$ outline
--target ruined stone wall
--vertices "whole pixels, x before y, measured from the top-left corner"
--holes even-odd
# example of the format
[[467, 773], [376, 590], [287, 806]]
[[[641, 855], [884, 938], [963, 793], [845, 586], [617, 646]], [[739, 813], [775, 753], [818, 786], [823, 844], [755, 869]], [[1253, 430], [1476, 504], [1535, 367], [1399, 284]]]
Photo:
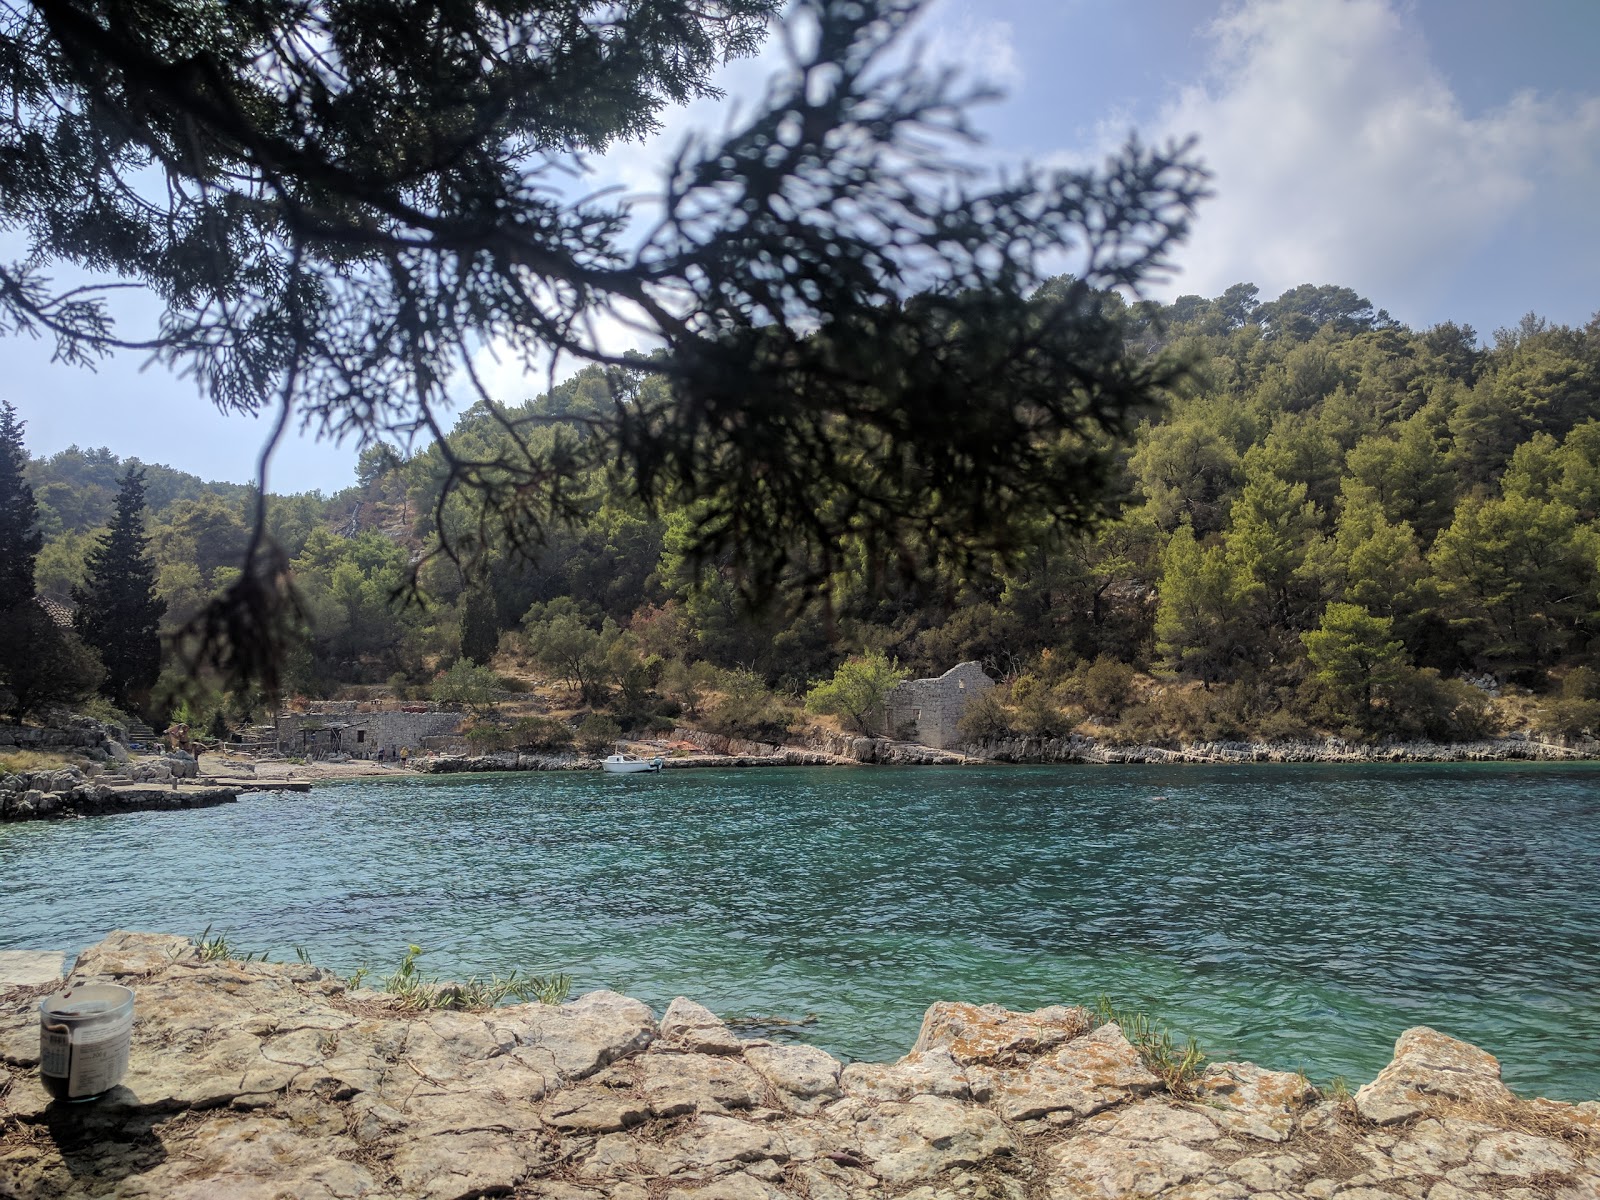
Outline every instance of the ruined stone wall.
[[994, 684], [975, 660], [955, 665], [939, 677], [905, 681], [891, 692], [886, 702], [887, 730], [891, 736], [899, 737], [902, 729], [914, 731], [909, 739], [927, 746], [944, 749], [959, 745], [962, 741], [957, 726], [971, 699]]
[[292, 714], [279, 717], [277, 723], [277, 742], [281, 751], [292, 752], [301, 746], [300, 731], [305, 728], [324, 728], [332, 724], [343, 725], [340, 748], [349, 753], [376, 753], [381, 750], [405, 748], [415, 750], [422, 748], [426, 739], [454, 733], [459, 730], [464, 715], [456, 712], [407, 713], [403, 712], [353, 712], [334, 715], [314, 714]]

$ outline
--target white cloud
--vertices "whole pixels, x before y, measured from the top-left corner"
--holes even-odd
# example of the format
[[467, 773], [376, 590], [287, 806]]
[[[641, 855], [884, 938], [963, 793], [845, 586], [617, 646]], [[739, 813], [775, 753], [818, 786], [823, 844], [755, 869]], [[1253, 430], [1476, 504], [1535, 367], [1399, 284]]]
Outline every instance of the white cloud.
[[928, 65], [946, 65], [957, 68], [968, 82], [994, 86], [1011, 92], [1024, 84], [1024, 73], [1013, 26], [1008, 22], [979, 17], [969, 3], [934, 5], [925, 16], [923, 51]]
[[1600, 96], [1562, 105], [1527, 93], [1482, 116], [1468, 116], [1431, 60], [1419, 29], [1388, 0], [1250, 0], [1226, 12], [1211, 28], [1215, 53], [1206, 79], [1182, 90], [1162, 113], [1156, 132], [1168, 135], [1200, 134], [1202, 154], [1214, 173], [1217, 196], [1202, 208], [1191, 243], [1179, 253], [1184, 270], [1168, 290], [1214, 295], [1233, 282], [1254, 281], [1267, 297], [1302, 282], [1347, 284], [1403, 313], [1427, 308], [1452, 281], [1453, 268], [1539, 205], [1542, 195], [1600, 185]]

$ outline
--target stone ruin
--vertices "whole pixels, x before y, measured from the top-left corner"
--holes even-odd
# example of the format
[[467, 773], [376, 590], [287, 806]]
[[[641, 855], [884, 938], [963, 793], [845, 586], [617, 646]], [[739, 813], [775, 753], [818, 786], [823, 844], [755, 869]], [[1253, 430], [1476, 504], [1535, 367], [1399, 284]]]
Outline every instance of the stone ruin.
[[995, 685], [977, 661], [967, 661], [954, 666], [938, 677], [909, 680], [898, 685], [886, 699], [886, 726], [889, 736], [940, 749], [949, 749], [965, 742], [958, 729], [959, 721], [975, 695]]

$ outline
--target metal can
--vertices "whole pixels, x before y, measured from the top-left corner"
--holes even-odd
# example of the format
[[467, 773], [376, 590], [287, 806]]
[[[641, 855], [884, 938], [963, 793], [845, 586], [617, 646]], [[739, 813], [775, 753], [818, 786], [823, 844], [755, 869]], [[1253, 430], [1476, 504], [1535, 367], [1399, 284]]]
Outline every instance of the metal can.
[[47, 1092], [58, 1101], [78, 1102], [97, 1099], [120, 1084], [128, 1066], [133, 1022], [134, 994], [130, 988], [112, 984], [75, 985], [40, 1001], [40, 1079]]

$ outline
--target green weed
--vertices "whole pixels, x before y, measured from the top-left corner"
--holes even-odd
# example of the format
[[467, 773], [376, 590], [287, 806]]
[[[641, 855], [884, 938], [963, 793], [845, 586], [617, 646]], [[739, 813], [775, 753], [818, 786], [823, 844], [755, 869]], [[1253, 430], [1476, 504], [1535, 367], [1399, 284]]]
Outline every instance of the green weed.
[[1102, 1024], [1116, 1024], [1152, 1072], [1159, 1077], [1170, 1092], [1181, 1095], [1192, 1092], [1194, 1083], [1206, 1061], [1205, 1053], [1191, 1036], [1181, 1046], [1175, 1041], [1171, 1031], [1153, 1021], [1145, 1012], [1117, 1009], [1109, 997], [1101, 996], [1097, 1003], [1097, 1015]]
[[1333, 1078], [1325, 1091], [1326, 1098], [1339, 1103], [1343, 1103], [1353, 1100], [1353, 1093], [1345, 1076], [1341, 1075]]
[[268, 962], [267, 952], [241, 952], [224, 931], [212, 936], [212, 925], [208, 924], [202, 932], [192, 938], [195, 956], [200, 961], [209, 962], [213, 961]]
[[400, 998], [404, 1007], [418, 1011], [441, 1009], [483, 1009], [495, 1007], [508, 999], [554, 1005], [562, 1003], [571, 993], [571, 977], [564, 973], [545, 976], [524, 975], [514, 970], [507, 976], [470, 977], [463, 981], [442, 981], [419, 970], [416, 964], [423, 951], [419, 945], [411, 944], [396, 970], [379, 981], [378, 989]]

